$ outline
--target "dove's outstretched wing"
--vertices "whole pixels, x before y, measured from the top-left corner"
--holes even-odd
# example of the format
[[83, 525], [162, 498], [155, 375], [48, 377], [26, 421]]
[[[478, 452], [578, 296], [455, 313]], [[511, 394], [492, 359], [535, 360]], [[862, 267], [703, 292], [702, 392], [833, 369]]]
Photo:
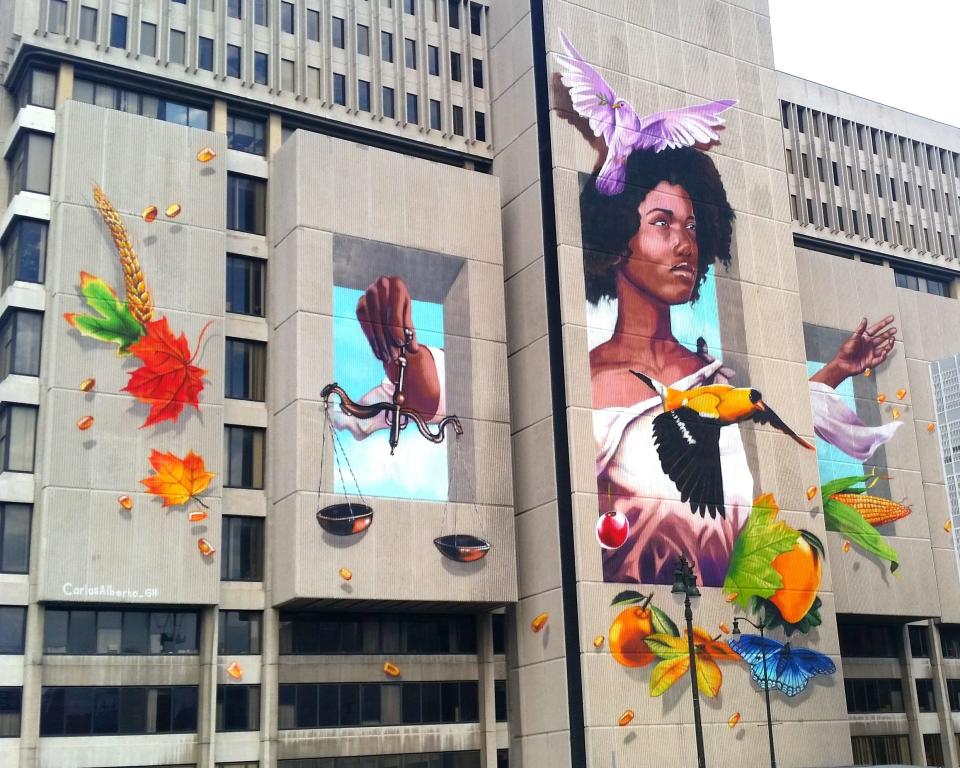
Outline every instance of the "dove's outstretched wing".
[[573, 106], [577, 113], [588, 120], [591, 129], [595, 136], [602, 136], [607, 146], [610, 146], [616, 126], [616, 119], [614, 105], [618, 99], [612, 88], [592, 66], [586, 62], [563, 32], [559, 32], [565, 53], [557, 56], [561, 66], [561, 81], [569, 90]]
[[675, 148], [707, 144], [720, 138], [715, 128], [724, 125], [724, 119], [719, 115], [734, 105], [737, 100], [725, 99], [700, 105], [656, 113], [642, 119], [634, 149], [652, 149], [658, 152], [668, 148]]

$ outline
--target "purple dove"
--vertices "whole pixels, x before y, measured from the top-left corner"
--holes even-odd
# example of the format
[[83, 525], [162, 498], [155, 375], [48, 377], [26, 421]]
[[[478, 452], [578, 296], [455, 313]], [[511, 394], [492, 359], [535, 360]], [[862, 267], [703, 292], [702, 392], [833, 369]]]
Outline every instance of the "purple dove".
[[651, 149], [656, 152], [666, 149], [705, 144], [720, 138], [715, 128], [724, 124], [721, 113], [735, 104], [736, 100], [726, 99], [699, 105], [654, 113], [641, 118], [629, 103], [618, 97], [596, 69], [586, 62], [563, 32], [559, 32], [566, 53], [557, 55], [561, 66], [561, 80], [569, 90], [574, 110], [587, 120], [595, 136], [602, 136], [607, 147], [607, 155], [596, 182], [599, 191], [607, 195], [616, 195], [623, 191], [626, 161], [633, 151]]

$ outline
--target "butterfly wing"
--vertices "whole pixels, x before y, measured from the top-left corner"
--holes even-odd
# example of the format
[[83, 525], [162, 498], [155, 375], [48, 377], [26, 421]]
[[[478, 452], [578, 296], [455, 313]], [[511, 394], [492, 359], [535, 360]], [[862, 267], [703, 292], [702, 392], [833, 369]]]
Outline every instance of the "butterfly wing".
[[[750, 667], [753, 679], [763, 689], [766, 679], [772, 687], [776, 687], [776, 674], [779, 658], [784, 645], [774, 639], [752, 635], [741, 635], [734, 638], [727, 643]], [[766, 676], [764, 670], [764, 660], [766, 664]]]
[[595, 136], [601, 136], [609, 148], [616, 126], [616, 118], [613, 106], [617, 99], [615, 92], [594, 67], [585, 61], [563, 32], [559, 33], [565, 53], [557, 56], [561, 71], [561, 81], [569, 90], [572, 104], [577, 113], [587, 120]]
[[693, 146], [697, 144], [706, 144], [719, 139], [719, 135], [715, 129], [725, 123], [720, 114], [734, 105], [737, 100], [725, 99], [704, 104], [656, 113], [643, 120], [643, 125], [640, 132], [641, 138], [638, 149], [653, 149], [658, 152], [665, 149]]
[[682, 407], [659, 415], [653, 420], [653, 433], [663, 472], [673, 481], [681, 495], [681, 501], [689, 502], [692, 513], [704, 516], [708, 511], [711, 517], [725, 516], [724, 497], [719, 446], [720, 426], [715, 419], [704, 418], [691, 408]]
[[808, 680], [817, 675], [835, 673], [836, 669], [834, 662], [824, 654], [805, 648], [785, 648], [782, 653], [777, 678], [771, 683], [790, 697], [801, 692], [806, 687]]

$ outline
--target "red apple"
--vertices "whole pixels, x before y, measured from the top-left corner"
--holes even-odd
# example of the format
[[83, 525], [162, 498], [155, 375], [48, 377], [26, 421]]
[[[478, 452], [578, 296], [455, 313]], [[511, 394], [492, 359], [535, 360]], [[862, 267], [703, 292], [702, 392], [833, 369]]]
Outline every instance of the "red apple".
[[625, 542], [629, 531], [629, 521], [622, 512], [612, 510], [600, 516], [596, 528], [596, 533], [599, 544], [606, 549], [617, 549]]

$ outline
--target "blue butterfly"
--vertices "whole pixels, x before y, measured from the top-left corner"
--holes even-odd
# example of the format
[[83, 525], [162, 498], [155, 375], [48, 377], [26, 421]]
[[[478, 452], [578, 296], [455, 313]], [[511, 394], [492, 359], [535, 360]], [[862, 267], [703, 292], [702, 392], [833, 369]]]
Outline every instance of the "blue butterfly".
[[753, 679], [762, 689], [764, 685], [764, 655], [766, 660], [766, 677], [770, 688], [778, 689], [788, 696], [796, 695], [805, 689], [810, 678], [823, 674], [833, 674], [836, 670], [834, 662], [824, 654], [805, 648], [793, 648], [789, 642], [785, 644], [769, 638], [746, 634], [735, 637], [729, 641], [728, 645], [750, 665]]

